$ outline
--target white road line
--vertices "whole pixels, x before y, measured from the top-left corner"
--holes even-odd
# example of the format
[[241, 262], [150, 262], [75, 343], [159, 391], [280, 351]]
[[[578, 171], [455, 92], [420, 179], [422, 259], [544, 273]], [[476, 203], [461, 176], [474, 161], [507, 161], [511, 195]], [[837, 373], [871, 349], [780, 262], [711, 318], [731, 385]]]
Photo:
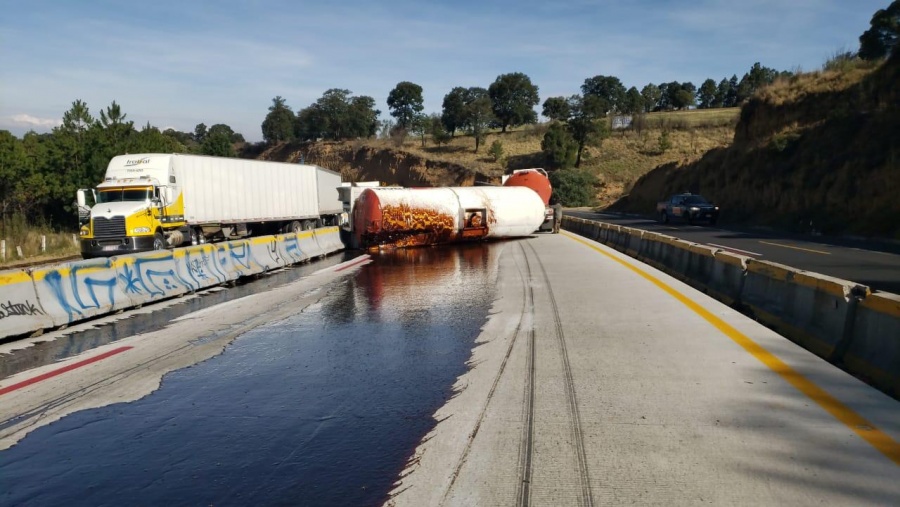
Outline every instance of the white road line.
[[754, 256], [763, 256], [763, 254], [739, 249], [722, 245], [715, 244], [711, 243], [707, 243], [707, 245], [714, 247], [749, 255]]

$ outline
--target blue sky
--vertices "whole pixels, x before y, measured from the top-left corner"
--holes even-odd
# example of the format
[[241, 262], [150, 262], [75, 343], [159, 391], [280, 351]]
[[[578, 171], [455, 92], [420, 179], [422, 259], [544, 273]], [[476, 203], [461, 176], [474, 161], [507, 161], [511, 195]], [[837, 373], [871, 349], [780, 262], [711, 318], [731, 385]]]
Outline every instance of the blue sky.
[[250, 141], [261, 140], [260, 126], [274, 97], [281, 94], [295, 111], [308, 106], [330, 88], [345, 88], [357, 95], [371, 95], [387, 118], [386, 96], [399, 81], [411, 81], [423, 86], [426, 112], [440, 112], [443, 96], [454, 86], [488, 86], [500, 73], [525, 72], [539, 88], [541, 98], [576, 94], [585, 79], [599, 74], [618, 76], [627, 87], [671, 81], [691, 81], [697, 86], [707, 78], [740, 77], [756, 62], [780, 70], [815, 70], [838, 50], [857, 50], [859, 35], [868, 28], [873, 12], [888, 5], [890, 0], [577, 0], [558, 2], [526, 0], [388, 1], [193, 1], [31, 0], [7, 3], [0, 19], [0, 127], [21, 137], [26, 131], [49, 132], [76, 98], [87, 102], [94, 117], [115, 99], [137, 127], [145, 124], [191, 132], [196, 124], [226, 123]]

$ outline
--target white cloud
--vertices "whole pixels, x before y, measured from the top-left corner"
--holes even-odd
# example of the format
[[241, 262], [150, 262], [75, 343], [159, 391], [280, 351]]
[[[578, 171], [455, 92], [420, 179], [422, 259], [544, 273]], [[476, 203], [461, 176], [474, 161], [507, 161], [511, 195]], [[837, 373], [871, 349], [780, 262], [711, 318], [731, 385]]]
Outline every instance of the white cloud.
[[8, 117], [8, 121], [17, 126], [22, 127], [34, 127], [46, 129], [52, 128], [61, 125], [62, 123], [60, 119], [39, 118], [26, 114], [18, 114]]

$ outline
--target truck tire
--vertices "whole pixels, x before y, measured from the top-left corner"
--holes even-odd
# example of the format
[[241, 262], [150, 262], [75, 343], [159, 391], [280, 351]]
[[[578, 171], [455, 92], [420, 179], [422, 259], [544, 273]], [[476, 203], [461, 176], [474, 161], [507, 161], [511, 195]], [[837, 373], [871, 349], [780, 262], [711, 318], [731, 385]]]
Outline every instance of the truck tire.
[[206, 240], [200, 228], [192, 228], [190, 232], [190, 245], [198, 245], [205, 244]]
[[660, 213], [661, 217], [661, 222], [664, 224], [668, 224], [669, 222], [669, 218], [665, 210]]
[[154, 236], [153, 246], [153, 250], [166, 250], [166, 242], [164, 237], [161, 232], [157, 232]]
[[305, 220], [303, 224], [303, 229], [309, 231], [307, 230], [312, 230], [315, 228], [316, 222], [313, 220]]
[[299, 221], [293, 221], [289, 224], [288, 228], [288, 232], [294, 234], [296, 234], [302, 232], [303, 228], [303, 227]]

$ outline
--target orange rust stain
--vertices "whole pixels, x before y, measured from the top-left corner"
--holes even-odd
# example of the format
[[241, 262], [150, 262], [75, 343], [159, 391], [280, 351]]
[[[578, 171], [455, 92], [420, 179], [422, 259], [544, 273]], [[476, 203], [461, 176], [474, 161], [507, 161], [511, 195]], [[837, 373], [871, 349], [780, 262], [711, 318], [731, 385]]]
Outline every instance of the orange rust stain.
[[367, 228], [366, 243], [373, 245], [390, 245], [400, 248], [404, 247], [429, 245], [451, 241], [456, 233], [456, 221], [455, 217], [426, 208], [414, 208], [407, 205], [387, 205], [382, 208], [382, 219], [380, 230], [375, 223]]

